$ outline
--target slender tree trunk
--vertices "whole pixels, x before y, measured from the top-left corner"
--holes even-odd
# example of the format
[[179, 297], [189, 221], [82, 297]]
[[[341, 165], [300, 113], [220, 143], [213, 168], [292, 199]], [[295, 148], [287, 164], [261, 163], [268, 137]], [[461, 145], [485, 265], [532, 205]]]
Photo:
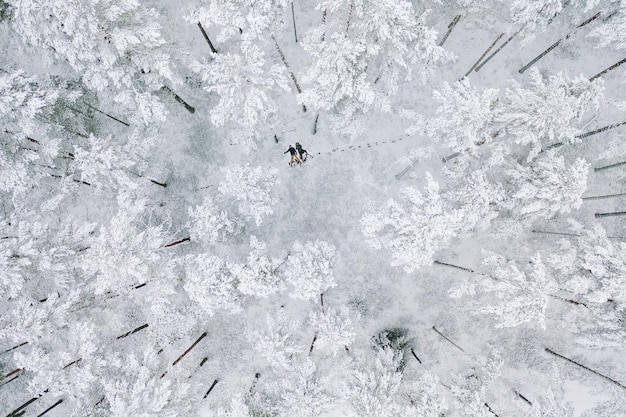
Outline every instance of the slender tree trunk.
[[462, 348], [447, 337], [442, 333], [433, 325], [432, 327], [432, 331], [433, 330], [443, 338], [460, 350], [464, 353], [466, 353]]
[[486, 408], [487, 408], [489, 412], [491, 412], [494, 416], [499, 417], [498, 414], [495, 413], [489, 405], [489, 404], [485, 402], [484, 404]]
[[544, 348], [545, 351], [555, 356], [563, 359], [578, 366], [599, 376], [613, 383], [621, 388], [626, 389], [626, 386], [623, 385], [615, 380], [596, 371], [590, 368], [560, 354], [548, 348]]
[[310, 356], [314, 348], [314, 345], [317, 339], [317, 331], [314, 335], [313, 339], [310, 346], [309, 352], [309, 356]]
[[204, 395], [203, 398], [204, 399], [208, 398], [207, 397], [211, 392], [218, 382], [218, 379], [215, 379], [212, 384]]
[[[584, 138], [609, 130], [619, 127], [626, 124], [626, 120], [625, 122], [622, 122], [606, 126], [599, 129], [581, 134], [582, 135], [575, 136], [575, 138]], [[560, 143], [556, 145], [559, 145], [563, 143]]]
[[442, 158], [442, 162], [446, 163], [447, 162], [461, 155], [461, 152], [456, 152], [448, 156], [446, 156]]
[[526, 397], [516, 390], [514, 390], [514, 393], [520, 398], [528, 404], [532, 406], [532, 402], [526, 398]]
[[13, 381], [19, 377], [19, 374], [15, 376], [7, 381], [0, 383], [0, 388], [8, 384]]
[[504, 35], [504, 33], [501, 33], [495, 40], [485, 51], [474, 64], [465, 74], [462, 78], [464, 78], [468, 76], [478, 65], [482, 60], [491, 50]]
[[167, 86], [163, 86], [162, 89], [167, 92], [171, 94], [177, 102], [178, 102], [184, 106], [186, 110], [193, 114], [194, 112], [195, 114], [195, 109], [194, 107], [190, 105], [173, 91], [172, 89]]
[[475, 271], [471, 269], [464, 267], [452, 264], [441, 262], [437, 260], [436, 260], [432, 262], [434, 263], [432, 264], [447, 266], [465, 271], [472, 273], [476, 272]]
[[78, 363], [83, 360], [81, 359], [83, 358], [79, 358], [79, 359], [73, 361], [69, 363], [62, 368], [63, 370], [68, 368], [69, 367]]
[[[293, 71], [289, 65], [285, 57], [285, 56], [277, 42], [276, 38], [275, 37], [272, 33], [271, 37], [274, 42], [275, 46], [276, 49], [279, 54], [284, 65], [287, 69], [294, 84], [296, 88], [296, 91], [301, 95], [302, 91]], [[302, 105], [303, 112], [306, 112], [306, 106]]]
[[414, 350], [412, 347], [411, 350], [410, 350], [413, 356], [419, 363], [420, 364], [422, 364], [422, 362], [418, 357], [414, 351]]
[[[5, 350], [1, 352], [0, 351], [0, 355], [7, 353], [20, 347], [28, 344], [29, 342], [27, 341], [20, 344]], [[1, 239], [7, 238], [9, 237], [4, 237]]]
[[[325, 28], [326, 24], [326, 19], [327, 11], [325, 8], [322, 13], [322, 23], [324, 26]], [[323, 42], [325, 41], [325, 37], [326, 31], [324, 28], [324, 30], [321, 37], [321, 41]]]
[[480, 64], [476, 67], [474, 71], [477, 72], [488, 62], [498, 53], [511, 41], [512, 41], [515, 36], [519, 34], [519, 33], [523, 28], [523, 27], [518, 30], [518, 31], [514, 33], [498, 48], [490, 55]]
[[459, 21], [461, 17], [461, 15], [456, 15], [452, 21], [448, 26], [448, 29], [446, 33], [442, 39], [439, 44], [440, 48], [444, 44], [447, 39], [452, 31]]
[[256, 386], [261, 375], [261, 374], [257, 372], [254, 377], [253, 381], [249, 390], [249, 391], [251, 394], [253, 393]]
[[191, 238], [189, 237], [185, 237], [185, 238], [169, 243], [162, 246], [164, 248], [175, 246], [191, 240]]
[[28, 406], [39, 399], [40, 397], [44, 395], [42, 394], [37, 397], [34, 397], [29, 400], [16, 409], [11, 412], [6, 416], [9, 417], [19, 417], [23, 416], [24, 413], [19, 413], [23, 410]]
[[589, 81], [593, 81], [601, 76], [606, 73], [618, 67], [624, 63], [626, 62], [626, 58], [625, 58], [613, 65], [595, 75], [589, 79]]
[[291, 5], [292, 16], [293, 26], [294, 32], [295, 42], [298, 43], [298, 38], [297, 33], [295, 16], [294, 5], [294, 4], [292, 0]]
[[565, 37], [560, 39], [540, 54], [530, 62], [519, 70], [519, 73], [523, 73], [529, 68], [541, 59], [560, 44], [564, 40], [568, 39], [573, 35], [581, 28], [598, 18], [602, 12], [598, 12], [593, 16], [579, 25], [572, 31], [565, 36]]
[[626, 193], [616, 193], [618, 194], [613, 194], [597, 196], [587, 197], [583, 197], [582, 200], [594, 200], [611, 198], [618, 197], [626, 196]]
[[21, 371], [23, 369], [21, 368], [17, 368], [0, 377], [0, 381], [1, 381]]
[[59, 405], [63, 402], [63, 399], [59, 399], [58, 401], [51, 406], [49, 407], [41, 413], [37, 415], [37, 417], [41, 417]]
[[317, 128], [319, 117], [319, 113], [317, 113], [315, 117], [312, 131], [312, 135], [315, 135], [317, 132]]
[[585, 308], [589, 308], [588, 307], [585, 303], [562, 297], [553, 294], [549, 294], [550, 297], [561, 300], [567, 302], [571, 304], [577, 305], [581, 305], [585, 307]]
[[172, 366], [175, 366], [179, 361], [183, 359], [185, 355], [189, 353], [200, 341], [208, 335], [208, 332], [204, 332], [189, 348], [172, 363]]
[[594, 171], [599, 171], [616, 167], [626, 165], [626, 162], [620, 162], [618, 163], [617, 163], [606, 166], [594, 168]]
[[201, 31], [203, 36], [207, 42], [210, 48], [212, 53], [217, 54], [218, 52], [214, 47], [208, 35], [200, 22], [198, 22], [197, 25]]
[[626, 211], [621, 211], [623, 212], [615, 212], [599, 213], [595, 213], [595, 217], [597, 218], [608, 217], [617, 216], [626, 215]]
[[350, 26], [353, 13], [354, 4], [354, 0], [351, 0], [349, 8], [347, 20], [346, 25], [346, 33], [348, 33]]
[[532, 230], [533, 233], [545, 234], [560, 235], [571, 236], [578, 237], [582, 236], [579, 234], [570, 233], [560, 232], [546, 231], [536, 230]]
[[89, 107], [89, 108], [102, 114], [128, 127], [130, 127], [130, 124], [119, 119], [91, 105], [85, 102], [84, 104]]
[[126, 337], [130, 335], [140, 331], [150, 326], [148, 324], [144, 324], [144, 325], [138, 327], [124, 334], [117, 337], [116, 339], [121, 339]]

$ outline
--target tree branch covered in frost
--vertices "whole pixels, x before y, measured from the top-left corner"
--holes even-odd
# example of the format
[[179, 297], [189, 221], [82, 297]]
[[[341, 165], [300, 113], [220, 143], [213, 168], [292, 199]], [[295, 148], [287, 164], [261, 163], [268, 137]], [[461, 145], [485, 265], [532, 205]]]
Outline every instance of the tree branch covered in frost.
[[250, 168], [247, 164], [244, 166], [233, 166], [221, 169], [224, 174], [224, 178], [218, 188], [220, 192], [234, 201], [237, 205], [238, 210], [246, 219], [253, 219], [257, 225], [261, 225], [265, 216], [273, 213], [271, 206], [277, 202], [274, 189], [281, 182], [278, 178], [278, 170], [274, 168], [268, 169], [261, 167]]
[[618, 0], [614, 2], [618, 9], [616, 14], [611, 17], [608, 21], [590, 31], [590, 33], [586, 36], [596, 38], [598, 43], [598, 47], [606, 47], [610, 45], [615, 47], [615, 49], [622, 49], [626, 48], [626, 40], [623, 34], [626, 33], [626, 0]]
[[259, 241], [255, 236], [250, 236], [250, 252], [246, 264], [242, 265], [236, 264], [231, 267], [231, 271], [238, 281], [237, 289], [242, 293], [249, 296], [267, 297], [280, 291], [284, 290], [285, 286], [281, 276], [276, 272], [284, 261], [278, 258], [268, 257], [265, 243]]
[[230, 220], [226, 211], [220, 209], [211, 197], [205, 197], [202, 205], [188, 208], [188, 212], [190, 217], [189, 227], [191, 239], [195, 242], [199, 242], [210, 245], [224, 240], [229, 236], [235, 233], [237, 226], [235, 222]]
[[500, 369], [504, 362], [500, 353], [494, 349], [488, 354], [488, 356], [479, 356], [477, 366], [459, 373], [454, 376], [450, 384], [452, 393], [455, 398], [455, 408], [464, 415], [476, 417], [494, 417], [485, 405], [485, 397], [490, 384], [492, 384], [500, 375]]
[[278, 313], [275, 321], [271, 316], [267, 316], [267, 329], [254, 331], [252, 336], [255, 348], [266, 360], [274, 366], [290, 369], [295, 360], [301, 360], [295, 356], [305, 351], [305, 347], [298, 342], [295, 331], [300, 324], [288, 319], [283, 308], [278, 311]]

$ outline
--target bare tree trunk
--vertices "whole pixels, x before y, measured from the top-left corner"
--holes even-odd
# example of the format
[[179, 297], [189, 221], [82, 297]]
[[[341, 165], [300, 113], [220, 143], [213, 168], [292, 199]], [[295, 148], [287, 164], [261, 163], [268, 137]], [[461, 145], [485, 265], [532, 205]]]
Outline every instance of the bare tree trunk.
[[599, 376], [613, 383], [621, 388], [626, 389], [626, 386], [623, 385], [615, 380], [596, 371], [590, 368], [564, 356], [559, 354], [548, 348], [544, 348], [545, 351], [555, 356], [563, 359], [578, 366]]
[[626, 215], [626, 212], [624, 211], [620, 212], [616, 212], [600, 213], [595, 213], [595, 217], [598, 218], [606, 217], [617, 216]]
[[208, 335], [208, 332], [204, 332], [189, 348], [172, 363], [172, 366], [175, 366], [179, 361], [183, 359], [185, 355], [189, 353], [200, 341]]
[[505, 42], [480, 64], [476, 67], [474, 71], [477, 72], [488, 62], [507, 45], [523, 28], [523, 27], [516, 32], [508, 38]]
[[413, 348], [411, 348], [411, 352], [412, 354], [419, 363], [420, 364], [422, 364], [422, 362], [415, 353]]
[[346, 33], [348, 33], [350, 26], [353, 13], [354, 4], [354, 0], [351, 0], [349, 8], [348, 16], [346, 24]]
[[596, 130], [581, 134], [582, 135], [575, 136], [575, 138], [585, 138], [605, 131], [610, 130], [615, 128], [626, 124], [626, 120], [625, 122], [622, 122], [606, 126]]
[[625, 196], [626, 196], [626, 193], [616, 193], [618, 194], [613, 194], [597, 196], [587, 197], [583, 197], [582, 200], [594, 200], [610, 198]]
[[606, 73], [620, 66], [621, 65], [626, 62], [626, 58], [625, 58], [613, 65], [604, 70], [590, 78], [589, 81], [593, 81], [601, 76]]
[[519, 70], [519, 73], [523, 73], [529, 68], [541, 59], [560, 44], [563, 40], [567, 40], [581, 28], [598, 18], [602, 12], [598, 12], [593, 16], [579, 25], [572, 31], [565, 36], [565, 37], [560, 39], [540, 54], [530, 62]]
[[126, 337], [130, 335], [140, 331], [150, 326], [148, 324], [144, 324], [144, 325], [138, 327], [124, 334], [117, 337], [116, 339], [121, 339]]
[[514, 392], [517, 396], [523, 400], [528, 404], [532, 406], [532, 402], [526, 398], [526, 397], [516, 390], [514, 390]]
[[594, 168], [594, 171], [599, 171], [616, 167], [624, 165], [626, 165], [626, 162], [621, 162], [617, 163], [606, 166]]
[[495, 40], [479, 58], [474, 64], [467, 72], [462, 78], [464, 78], [468, 76], [476, 67], [482, 60], [504, 35], [504, 33], [501, 33]]
[[[276, 49], [280, 56], [283, 63], [287, 69], [296, 88], [296, 91], [301, 95], [302, 91], [298, 82], [282, 51], [273, 33], [271, 37], [274, 42], [275, 46]], [[306, 112], [306, 106], [302, 105], [303, 112]]]
[[218, 382], [218, 379], [215, 379], [212, 384], [203, 397], [203, 399], [206, 399], [207, 397], [211, 392]]
[[491, 412], [494, 416], [499, 417], [498, 414], [495, 413], [489, 405], [489, 404], [485, 402], [484, 404], [486, 408], [487, 408], [489, 412]]
[[202, 33], [210, 48], [212, 52], [212, 53], [217, 54], [218, 52], [214, 47], [204, 28], [203, 27], [199, 21], [197, 24]]
[[261, 375], [261, 374], [257, 372], [254, 377], [254, 379], [249, 390], [250, 393], [253, 393], [254, 389], [255, 389], [259, 379]]
[[95, 107], [87, 103], [83, 103], [87, 106], [93, 110], [94, 110], [128, 127], [130, 127], [130, 124], [119, 119], [103, 111], [102, 111]]
[[313, 339], [310, 346], [309, 352], [309, 356], [310, 356], [314, 348], [314, 345], [317, 339], [317, 331], [314, 335]]
[[185, 238], [166, 244], [161, 247], [165, 248], [175, 246], [191, 240], [191, 238], [189, 237], [185, 237]]
[[448, 30], [442, 39], [439, 44], [440, 48], [444, 44], [447, 39], [452, 31], [459, 21], [461, 17], [461, 15], [456, 15], [452, 21], [448, 26]]
[[312, 131], [312, 135], [315, 135], [317, 132], [317, 128], [319, 117], [319, 113], [317, 113], [315, 117]]
[[298, 39], [296, 25], [295, 17], [294, 4], [292, 0], [291, 5], [292, 16], [293, 26], [294, 32], [295, 42], [298, 43]]
[[475, 271], [471, 269], [464, 267], [452, 264], [441, 262], [436, 260], [432, 262], [434, 263], [432, 264], [447, 266], [465, 271], [472, 273], [476, 272]]
[[173, 91], [172, 89], [167, 86], [163, 86], [162, 89], [172, 95], [176, 101], [183, 105], [186, 109], [188, 111], [193, 114], [194, 112], [195, 114], [195, 109], [194, 107], [190, 105]]
[[[322, 15], [322, 23], [325, 27], [326, 23], [326, 19], [327, 11], [328, 10], [324, 9]], [[323, 31], [321, 39], [322, 43], [325, 39], [325, 35], [326, 31], [324, 28], [324, 33]]]
[[460, 350], [465, 353], [466, 353], [460, 346], [455, 343], [450, 339], [443, 334], [442, 334], [433, 324], [432, 329], [443, 338]]
[[[25, 342], [24, 342], [11, 348], [5, 350], [1, 352], [0, 351], [0, 355], [7, 353], [20, 347], [28, 344], [29, 342], [27, 341]], [[8, 237], [4, 237], [2, 239], [6, 238]]]
[[63, 399], [59, 399], [58, 401], [51, 406], [49, 407], [41, 413], [37, 415], [37, 417], [41, 417], [59, 405], [64, 401]]

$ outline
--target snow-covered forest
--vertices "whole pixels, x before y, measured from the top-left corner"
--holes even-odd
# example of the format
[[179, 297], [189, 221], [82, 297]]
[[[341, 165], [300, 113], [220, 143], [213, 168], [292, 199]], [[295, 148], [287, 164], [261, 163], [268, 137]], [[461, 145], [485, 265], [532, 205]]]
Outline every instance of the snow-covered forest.
[[[626, 64], [626, 0], [0, 0], [0, 417], [158, 416], [273, 417], [626, 417]], [[309, 157], [290, 165], [290, 147], [299, 142]]]

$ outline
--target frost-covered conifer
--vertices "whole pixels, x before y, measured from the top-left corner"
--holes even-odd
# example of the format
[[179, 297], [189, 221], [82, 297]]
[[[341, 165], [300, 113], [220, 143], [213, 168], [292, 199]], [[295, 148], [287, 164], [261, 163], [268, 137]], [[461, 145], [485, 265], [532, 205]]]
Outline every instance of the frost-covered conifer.
[[298, 242], [294, 243], [285, 265], [281, 267], [286, 280], [292, 287], [290, 293], [292, 297], [303, 300], [315, 300], [322, 293], [332, 287], [336, 286], [333, 269], [333, 265], [336, 255], [336, 249], [333, 245], [326, 242], [317, 240], [313, 242], [306, 242], [304, 245]]
[[191, 403], [187, 397], [189, 386], [186, 382], [178, 381], [165, 377], [161, 379], [158, 360], [155, 352], [146, 349], [141, 356], [135, 353], [127, 354], [114, 354], [107, 357], [107, 366], [115, 377], [104, 379], [104, 388], [105, 400], [112, 416], [117, 417], [132, 415], [140, 417], [173, 417], [183, 415], [190, 409]]
[[500, 369], [503, 364], [503, 360], [499, 352], [494, 349], [486, 356], [479, 357], [479, 362], [478, 366], [456, 374], [451, 382], [451, 388], [455, 401], [455, 407], [461, 414], [476, 417], [493, 417], [493, 414], [489, 411], [485, 405], [485, 396], [490, 384], [500, 376]]
[[317, 338], [315, 343], [316, 349], [329, 352], [335, 356], [346, 347], [350, 346], [354, 340], [356, 336], [353, 320], [353, 316], [347, 307], [342, 306], [336, 309], [331, 307], [325, 309], [325, 311], [312, 311], [308, 317], [317, 335]]
[[160, 47], [166, 43], [161, 34], [161, 15], [153, 8], [148, 7], [135, 0], [89, 0], [78, 2], [69, 2], [53, 0], [9, 0], [14, 9], [11, 21], [16, 33], [28, 43], [50, 49], [69, 63], [72, 68], [82, 75], [83, 82], [91, 88], [100, 91], [113, 87], [119, 88], [132, 86], [135, 77], [141, 78], [144, 83], [158, 90], [162, 85], [162, 79], [174, 79], [169, 54]]
[[229, 408], [226, 409], [219, 407], [216, 412], [216, 417], [251, 417], [253, 416], [252, 412], [241, 396], [237, 396], [232, 399]]
[[235, 277], [230, 270], [231, 264], [217, 257], [207, 254], [200, 254], [200, 255], [188, 257], [185, 262], [185, 271], [184, 288], [191, 300], [199, 305], [204, 311], [210, 315], [215, 314], [216, 310], [223, 310], [230, 313], [237, 313], [241, 311], [242, 295], [236, 288], [236, 282]]
[[285, 369], [292, 367], [294, 360], [301, 360], [296, 355], [305, 351], [305, 347], [300, 344], [294, 332], [300, 323], [288, 320], [283, 308], [278, 311], [276, 321], [269, 315], [267, 319], [267, 328], [260, 331], [253, 332], [254, 347], [273, 367], [279, 367]]
[[260, 297], [267, 297], [270, 295], [283, 290], [285, 286], [277, 270], [284, 261], [280, 259], [266, 256], [266, 244], [260, 241], [254, 236], [250, 236], [250, 252], [246, 264], [242, 265], [237, 264], [230, 267], [232, 274], [238, 279], [237, 289], [242, 293], [246, 295]]
[[220, 209], [211, 197], [205, 197], [202, 205], [190, 207], [188, 211], [191, 219], [189, 224], [190, 236], [194, 242], [199, 242], [210, 245], [224, 240], [230, 235], [234, 234], [236, 230], [236, 223], [230, 220], [226, 211]]
[[252, 168], [247, 164], [244, 166], [234, 166], [223, 168], [224, 178], [218, 188], [221, 193], [230, 198], [236, 203], [239, 213], [247, 219], [253, 219], [257, 225], [261, 225], [265, 216], [273, 213], [271, 206], [277, 202], [276, 198], [274, 194], [276, 187], [280, 182], [278, 179], [278, 170], [274, 168], [268, 169], [259, 166]]
[[441, 89], [433, 91], [433, 98], [438, 104], [435, 117], [425, 120], [418, 116], [416, 122], [407, 129], [408, 134], [420, 133], [423, 129], [433, 138], [442, 142], [455, 152], [463, 152], [470, 151], [484, 144], [492, 141], [495, 134], [496, 119], [501, 111], [498, 95], [498, 90], [494, 89], [479, 90], [470, 85], [470, 81], [466, 78], [453, 84], [444, 83]]
[[513, 262], [508, 261], [503, 257], [491, 252], [485, 251], [486, 256], [483, 262], [485, 273], [479, 275], [478, 281], [469, 283], [451, 291], [452, 297], [459, 297], [465, 295], [475, 296], [478, 290], [484, 294], [491, 294], [494, 298], [484, 297], [474, 303], [475, 311], [479, 314], [493, 315], [497, 321], [495, 327], [500, 328], [513, 327], [525, 324], [538, 325], [545, 330], [545, 313], [551, 295], [558, 290], [558, 284], [544, 263], [539, 255], [535, 255], [526, 271], [522, 270]]
[[392, 253], [392, 265], [402, 266], [406, 272], [413, 272], [421, 266], [431, 263], [435, 253], [442, 248], [461, 231], [465, 229], [465, 220], [462, 210], [453, 208], [441, 197], [439, 186], [429, 173], [426, 177], [427, 183], [423, 193], [412, 187], [405, 187], [400, 191], [405, 204], [390, 199], [385, 206], [371, 213], [366, 214], [361, 218], [362, 231], [374, 248], [389, 248]]
[[516, 189], [512, 196], [513, 200], [514, 210], [521, 218], [535, 219], [542, 217], [548, 219], [560, 214], [566, 214], [582, 206], [582, 195], [587, 187], [587, 176], [589, 169], [589, 164], [584, 160], [580, 158], [567, 165], [564, 156], [557, 156], [555, 152], [549, 151], [543, 156], [537, 159], [535, 164], [531, 166], [524, 166], [514, 163], [507, 172], [510, 181]]
[[[166, 242], [164, 230], [165, 225], [152, 226], [141, 222], [141, 208], [121, 209], [107, 226], [101, 227], [98, 235], [90, 244], [89, 248], [83, 252], [80, 265], [87, 274], [94, 277], [94, 290], [96, 294], [102, 294], [108, 291], [117, 290], [127, 291], [134, 285], [144, 283], [149, 280], [169, 279], [173, 278], [173, 260], [160, 249]], [[138, 201], [136, 207], [141, 207], [142, 202]]]
[[521, 31], [522, 36], [524, 37], [526, 42], [533, 38], [537, 35], [545, 31], [547, 27], [558, 14], [562, 12], [564, 5], [564, 0], [547, 0], [539, 2], [528, 0], [514, 0], [511, 6], [511, 19]]
[[237, 34], [241, 34], [244, 39], [251, 41], [268, 37], [268, 33], [274, 32], [284, 24], [289, 3], [287, 0], [202, 0], [202, 6], [193, 10], [186, 16], [187, 20], [194, 23], [201, 22], [209, 27], [216, 26], [221, 29], [216, 40], [225, 41]]
[[198, 64], [196, 69], [201, 75], [205, 84], [204, 88], [207, 92], [218, 94], [219, 100], [210, 113], [212, 123], [217, 126], [233, 124], [239, 125], [249, 132], [256, 132], [257, 137], [261, 124], [265, 124], [277, 111], [276, 97], [279, 92], [288, 90], [287, 78], [283, 67], [277, 64], [271, 65], [266, 64], [265, 55], [259, 46], [251, 42], [241, 42], [240, 47], [242, 52], [217, 54], [211, 61], [204, 64]]
[[510, 135], [515, 143], [529, 149], [527, 160], [530, 161], [536, 157], [543, 148], [558, 142], [567, 143], [574, 142], [580, 129], [574, 124], [579, 121], [585, 112], [593, 108], [597, 108], [602, 95], [603, 83], [599, 80], [592, 82], [583, 77], [570, 79], [561, 73], [549, 77], [547, 83], [543, 79], [538, 69], [534, 68], [530, 72], [531, 84], [527, 87], [513, 81], [513, 86], [505, 92], [504, 107], [497, 121], [503, 125], [505, 134]]
[[367, 354], [367, 359], [355, 362], [343, 387], [343, 393], [350, 407], [348, 415], [354, 417], [367, 415], [385, 417], [415, 416], [426, 417], [432, 417], [439, 416], [444, 410], [444, 405], [435, 393], [436, 376], [426, 373], [421, 379], [425, 385], [421, 386], [417, 384], [418, 381], [406, 383], [402, 374], [398, 369], [401, 357], [394, 353], [392, 349], [384, 349], [378, 348], [374, 358]]

